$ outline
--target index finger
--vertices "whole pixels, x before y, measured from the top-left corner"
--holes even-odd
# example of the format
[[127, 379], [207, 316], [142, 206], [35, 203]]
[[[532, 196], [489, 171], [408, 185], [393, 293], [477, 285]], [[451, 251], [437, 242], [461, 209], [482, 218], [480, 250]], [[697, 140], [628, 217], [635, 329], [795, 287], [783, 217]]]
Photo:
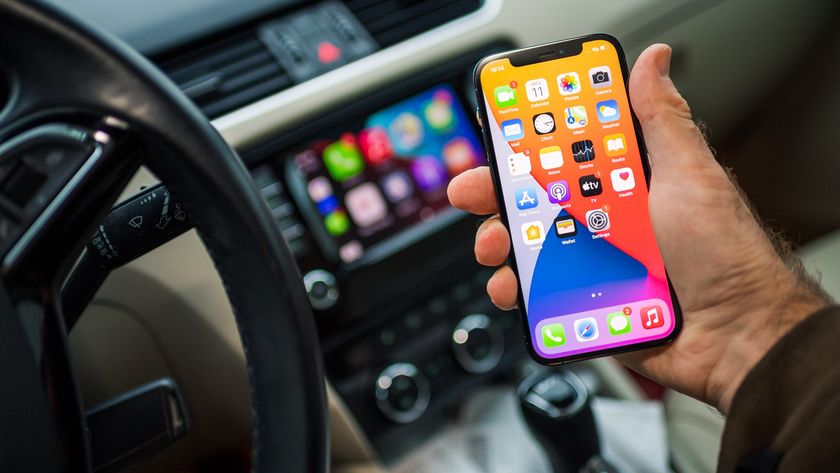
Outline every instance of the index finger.
[[488, 166], [481, 166], [461, 173], [452, 179], [447, 191], [450, 202], [455, 207], [474, 214], [482, 215], [499, 213], [493, 182]]

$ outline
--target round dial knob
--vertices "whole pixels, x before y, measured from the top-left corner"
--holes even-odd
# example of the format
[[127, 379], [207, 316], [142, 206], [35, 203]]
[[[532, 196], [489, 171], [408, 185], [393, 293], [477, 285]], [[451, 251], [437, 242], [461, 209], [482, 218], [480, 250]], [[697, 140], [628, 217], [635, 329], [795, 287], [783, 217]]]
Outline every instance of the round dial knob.
[[377, 406], [389, 419], [399, 423], [410, 423], [420, 417], [425, 411], [429, 404], [431, 392], [429, 382], [425, 375], [414, 365], [410, 363], [395, 363], [385, 368], [377, 378], [375, 388], [375, 398]]
[[335, 278], [330, 272], [320, 269], [316, 269], [309, 272], [304, 276], [303, 280], [308, 297], [313, 308], [317, 310], [325, 310], [331, 308], [338, 301], [339, 295], [338, 285]]
[[471, 373], [478, 374], [489, 372], [498, 365], [504, 352], [505, 342], [503, 333], [492, 321], [489, 317], [483, 314], [472, 314], [465, 317], [456, 325], [451, 338], [455, 357], [464, 370]]

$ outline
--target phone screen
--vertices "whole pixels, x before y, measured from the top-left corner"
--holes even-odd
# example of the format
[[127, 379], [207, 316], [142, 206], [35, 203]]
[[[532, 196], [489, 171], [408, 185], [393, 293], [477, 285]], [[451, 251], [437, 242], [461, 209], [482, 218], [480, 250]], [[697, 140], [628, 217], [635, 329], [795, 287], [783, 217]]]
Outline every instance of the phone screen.
[[678, 310], [654, 235], [648, 211], [648, 173], [627, 94], [623, 56], [616, 41], [601, 38], [582, 42], [580, 53], [529, 64], [501, 55], [483, 63], [476, 72], [484, 105], [485, 133], [489, 133], [492, 160], [502, 213], [511, 232], [513, 262], [520, 284], [520, 307], [526, 322], [532, 354], [547, 362], [580, 358], [627, 350], [627, 346], [655, 345], [675, 335], [679, 327]]

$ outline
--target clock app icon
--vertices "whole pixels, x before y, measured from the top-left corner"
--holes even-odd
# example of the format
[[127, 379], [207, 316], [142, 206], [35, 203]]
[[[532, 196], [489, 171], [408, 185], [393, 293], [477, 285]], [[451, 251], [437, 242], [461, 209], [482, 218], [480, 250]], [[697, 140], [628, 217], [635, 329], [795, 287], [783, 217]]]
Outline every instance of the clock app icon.
[[555, 120], [553, 115], [550, 111], [533, 116], [533, 122], [536, 133], [540, 135], [551, 133], [556, 130]]

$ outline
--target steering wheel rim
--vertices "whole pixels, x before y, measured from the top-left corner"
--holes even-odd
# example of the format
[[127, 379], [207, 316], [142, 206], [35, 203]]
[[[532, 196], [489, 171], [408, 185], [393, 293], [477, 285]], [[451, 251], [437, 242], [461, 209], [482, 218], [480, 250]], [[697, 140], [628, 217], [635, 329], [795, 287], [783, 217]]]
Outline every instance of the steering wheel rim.
[[[328, 436], [326, 398], [322, 363], [315, 326], [296, 263], [242, 162], [195, 106], [153, 65], [119, 40], [45, 3], [0, 0], [0, 73], [7, 75], [11, 91], [8, 103], [0, 113], [0, 145], [44, 124], [73, 122], [76, 116], [108, 118], [98, 123], [117, 124], [115, 132], [143, 143], [145, 164], [183, 201], [222, 279], [236, 317], [249, 371], [253, 416], [252, 471], [325, 472], [328, 468]], [[38, 217], [39, 226], [24, 227], [21, 237], [4, 237], [0, 283], [0, 359], [0, 373], [14, 374], [16, 381], [0, 385], [0, 431], [5, 443], [0, 449], [0, 468], [4, 471], [89, 471], [91, 467], [78, 388], [68, 355], [57, 295], [60, 284], [97, 221], [111, 203], [118, 187], [137, 164], [134, 158], [113, 148], [95, 163], [86, 162], [73, 178]], [[32, 312], [34, 303], [39, 337], [27, 337], [25, 310]]]

